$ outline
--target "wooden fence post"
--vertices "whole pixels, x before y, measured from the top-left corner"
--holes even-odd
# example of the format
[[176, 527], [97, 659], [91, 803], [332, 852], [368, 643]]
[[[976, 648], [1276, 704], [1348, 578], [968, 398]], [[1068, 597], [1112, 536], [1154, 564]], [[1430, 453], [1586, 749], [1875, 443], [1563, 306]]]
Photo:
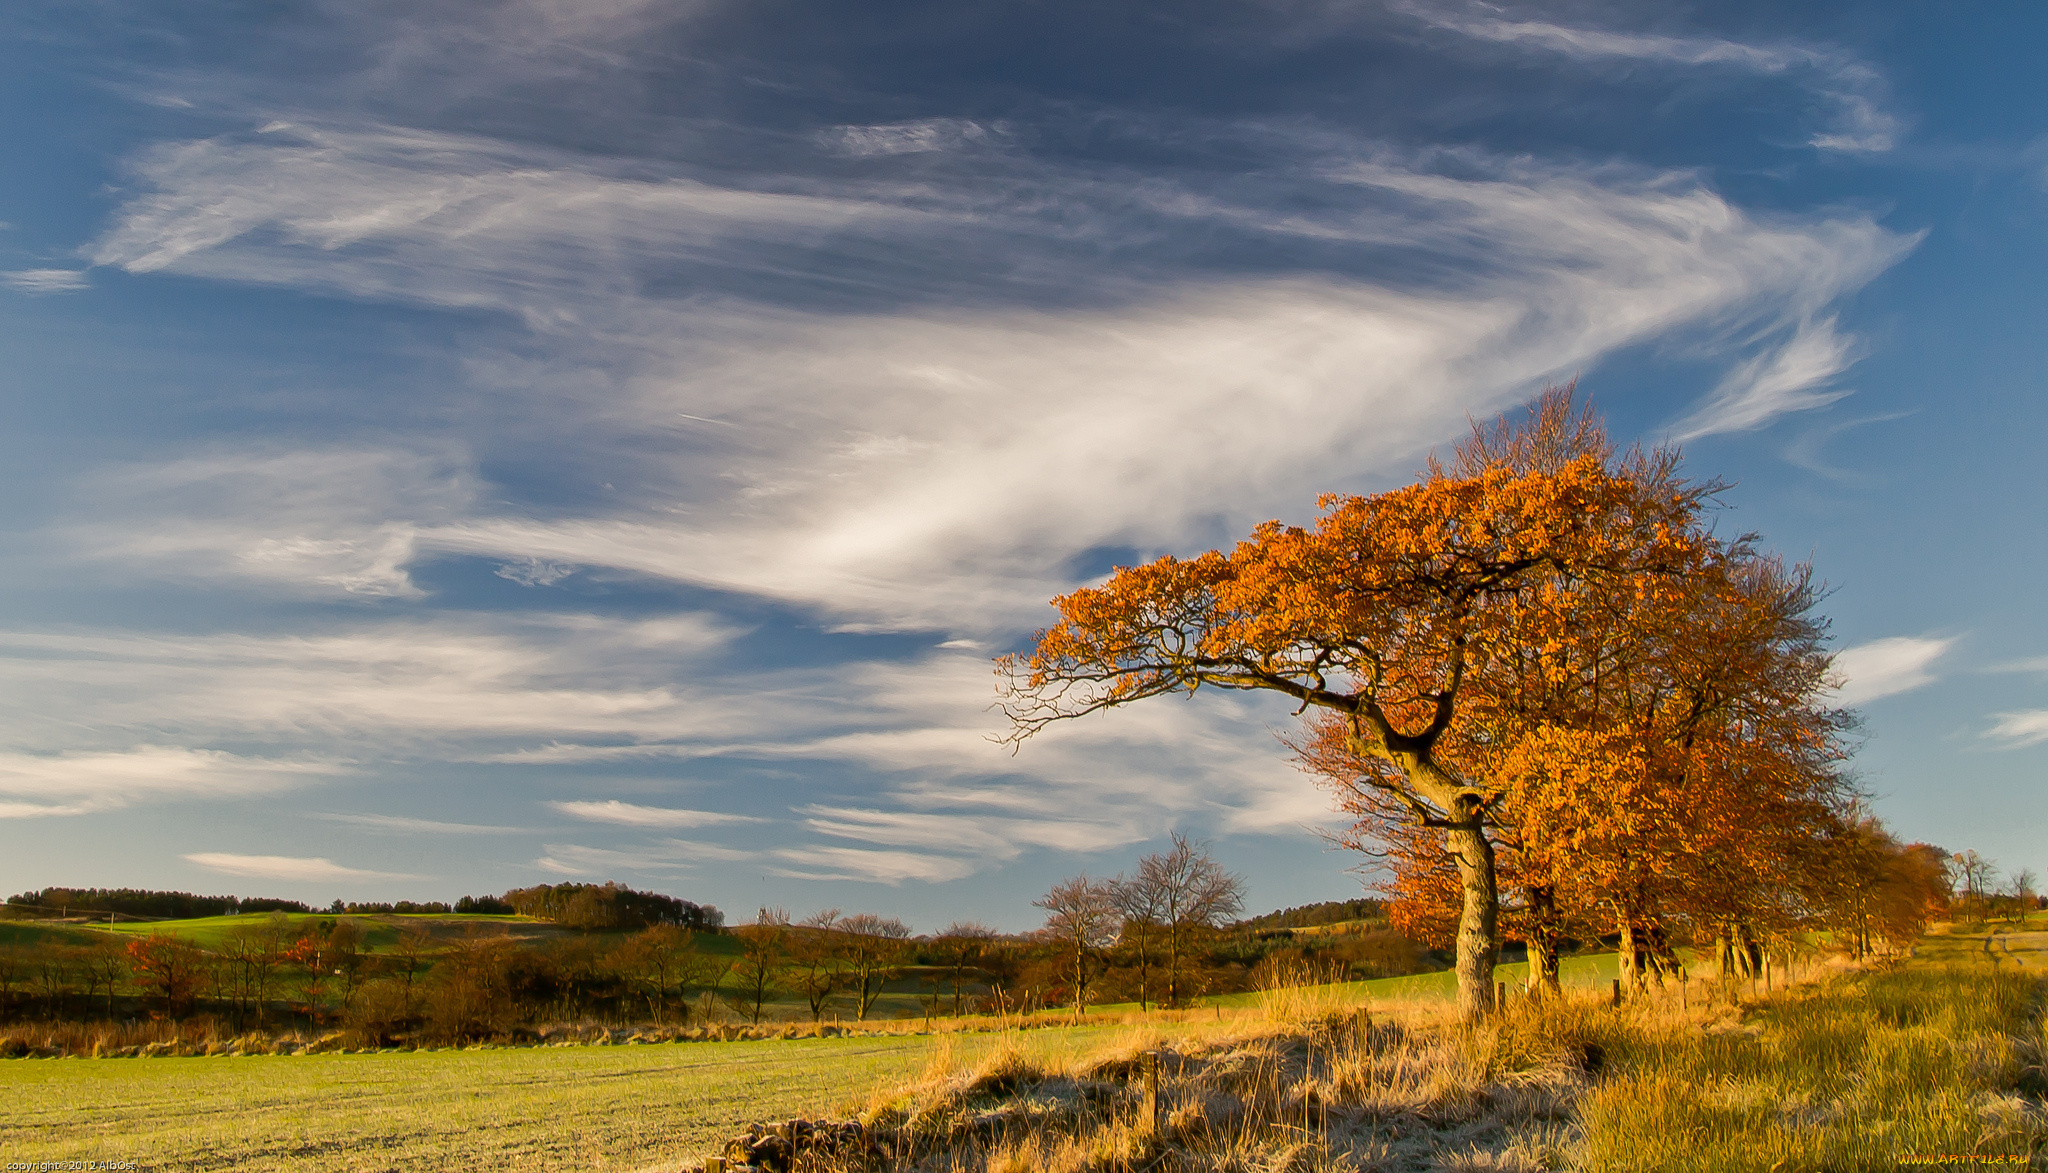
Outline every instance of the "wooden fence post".
[[1502, 1013], [1507, 1008], [1507, 983], [1498, 981], [1497, 985], [1495, 1010]]
[[1159, 1130], [1159, 1054], [1155, 1051], [1143, 1052], [1141, 1060], [1144, 1086], [1144, 1101], [1143, 1114], [1144, 1126], [1149, 1133], [1156, 1135]]
[[1611, 1005], [1618, 1007], [1622, 1001], [1622, 983], [1620, 978], [1613, 979], [1611, 993]]

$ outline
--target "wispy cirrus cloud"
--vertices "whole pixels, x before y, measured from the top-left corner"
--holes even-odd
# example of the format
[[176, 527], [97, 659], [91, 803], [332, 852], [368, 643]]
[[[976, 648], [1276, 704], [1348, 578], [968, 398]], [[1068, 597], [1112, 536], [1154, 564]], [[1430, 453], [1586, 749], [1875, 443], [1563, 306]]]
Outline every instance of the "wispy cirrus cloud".
[[[1688, 177], [1613, 167], [1589, 170], [1466, 153], [1401, 153], [1371, 142], [1290, 146], [1295, 179], [1325, 196], [1319, 210], [1275, 213], [1247, 192], [1156, 179], [1135, 189], [1069, 164], [1022, 164], [1021, 178], [996, 189], [974, 167], [919, 182], [782, 180], [783, 191], [632, 174], [565, 155], [428, 132], [322, 130], [208, 140], [160, 151], [139, 165], [145, 185], [96, 253], [107, 264], [506, 311], [538, 330], [546, 357], [484, 365], [572, 463], [632, 485], [582, 513], [507, 508], [477, 490], [469, 458], [334, 453], [191, 462], [134, 477], [131, 533], [80, 523], [71, 537], [101, 558], [375, 595], [414, 591], [407, 566], [443, 554], [488, 557], [515, 568], [606, 567], [820, 608], [847, 628], [1015, 631], [1070, 582], [1064, 565], [1099, 547], [1176, 548], [1276, 512], [1327, 487], [1320, 469], [1393, 470], [1473, 412], [1504, 405], [1536, 383], [1648, 339], [1757, 321], [1805, 323], [1773, 360], [1730, 378], [1709, 415], [1722, 428], [1820, 402], [1811, 386], [1845, 361], [1846, 345], [1816, 311], [1885, 267], [1911, 244], [1858, 215], [1756, 221]], [[1283, 250], [1312, 242], [1353, 274], [1215, 276], [1174, 250], [1120, 275], [1073, 251], [1076, 239], [1117, 241], [1139, 225], [1164, 242], [1231, 234]], [[778, 254], [793, 233], [808, 236], [816, 273], [846, 264], [882, 299], [861, 313], [806, 309]], [[642, 269], [668, 265], [717, 290], [681, 307], [647, 288]], [[1427, 272], [1462, 271], [1449, 287], [1390, 278], [1387, 257], [1398, 252]], [[981, 303], [934, 305], [933, 299], [982, 269], [991, 275]], [[1087, 303], [1026, 305], [987, 295], [1002, 287]], [[604, 394], [560, 395], [595, 378]]]
[[320, 819], [378, 831], [405, 834], [450, 835], [499, 835], [528, 833], [528, 829], [514, 826], [460, 823], [391, 815], [335, 813], [318, 814]]
[[0, 752], [0, 817], [16, 818], [79, 815], [123, 808], [137, 802], [228, 798], [278, 792], [314, 779], [343, 773], [348, 767], [333, 760], [261, 758], [185, 746], [144, 744], [106, 750], [67, 749], [44, 753]]
[[17, 291], [30, 294], [45, 294], [80, 291], [91, 287], [87, 272], [70, 269], [27, 269], [0, 272], [0, 282]]
[[1809, 144], [1821, 150], [1858, 153], [1884, 152], [1894, 148], [1903, 129], [1900, 119], [1886, 109], [1887, 85], [1878, 71], [1853, 55], [1837, 49], [1782, 42], [1757, 44], [1714, 36], [1641, 33], [1566, 24], [1538, 17], [1516, 18], [1493, 4], [1402, 2], [1389, 6], [1432, 26], [1476, 40], [1537, 51], [1584, 64], [1615, 62], [1725, 70], [1793, 79], [1808, 88], [1826, 109], [1826, 127], [1813, 133]]
[[1850, 394], [1847, 390], [1830, 390], [1827, 385], [1854, 362], [1855, 340], [1837, 332], [1833, 317], [1795, 325], [1788, 339], [1738, 366], [1688, 415], [1673, 425], [1672, 438], [1681, 442], [1710, 435], [1755, 430], [1786, 414], [1822, 408]]
[[[327, 745], [334, 756], [387, 756], [403, 747], [472, 746], [510, 737], [521, 745], [549, 737], [668, 738], [728, 729], [731, 710], [712, 697], [674, 681], [676, 663], [720, 646], [733, 629], [709, 616], [683, 614], [638, 621], [571, 615], [495, 618], [444, 616], [284, 635], [153, 635], [115, 631], [0, 632], [0, 691], [11, 710], [0, 731], [20, 745], [76, 745], [85, 736], [125, 745], [151, 736], [211, 744], [232, 741]], [[130, 755], [124, 750], [75, 760], [50, 757], [49, 771], [118, 771], [132, 765], [140, 776], [238, 779], [290, 770], [269, 760], [238, 766], [239, 758], [199, 751], [166, 750]]]
[[1836, 704], [1855, 705], [1917, 689], [1936, 681], [1935, 665], [1956, 644], [1958, 637], [1889, 637], [1860, 644], [1843, 650], [1834, 657], [1833, 671], [1839, 682], [1833, 693]]
[[1995, 714], [1992, 725], [1983, 735], [1985, 739], [1999, 744], [1999, 748], [2012, 749], [2023, 748], [2048, 742], [2048, 710], [2036, 709]]
[[961, 879], [981, 869], [982, 864], [962, 858], [905, 851], [876, 850], [827, 846], [776, 849], [772, 855], [786, 863], [764, 869], [769, 875], [822, 882], [866, 882], [898, 885], [909, 879], [935, 884]]
[[757, 853], [740, 847], [676, 839], [665, 839], [654, 843], [621, 848], [602, 848], [571, 844], [546, 844], [544, 855], [535, 862], [540, 869], [562, 875], [583, 876], [621, 870], [635, 872], [674, 872], [701, 863], [731, 863], [755, 859]]
[[348, 867], [336, 864], [331, 859], [269, 855], [251, 855], [215, 852], [201, 852], [183, 855], [185, 860], [209, 871], [231, 876], [297, 882], [311, 882], [344, 880], [367, 881], [393, 881], [426, 879], [431, 877]]
[[614, 800], [549, 801], [548, 806], [559, 812], [581, 820], [637, 827], [661, 827], [682, 828], [741, 823], [757, 823], [767, 821], [761, 818], [722, 812], [649, 806]]
[[951, 150], [995, 141], [1002, 133], [1001, 127], [986, 127], [972, 120], [953, 118], [930, 118], [901, 123], [860, 126], [840, 126], [820, 133], [820, 139], [834, 150], [853, 156], [885, 156]]

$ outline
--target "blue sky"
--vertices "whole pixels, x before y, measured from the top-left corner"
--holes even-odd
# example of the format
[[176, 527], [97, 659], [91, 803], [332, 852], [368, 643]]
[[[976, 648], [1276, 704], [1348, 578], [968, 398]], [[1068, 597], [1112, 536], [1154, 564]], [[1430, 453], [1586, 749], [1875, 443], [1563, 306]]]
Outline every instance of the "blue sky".
[[1274, 742], [1286, 710], [1239, 698], [1158, 702], [1048, 733], [1013, 757], [996, 747], [990, 658], [1048, 620], [1047, 599], [1131, 559], [1210, 548], [1266, 518], [1307, 519], [1317, 493], [1397, 485], [1466, 424], [1576, 375], [1622, 437], [1682, 441], [1692, 473], [1732, 480], [1724, 526], [1754, 531], [1828, 580], [1845, 698], [1864, 713], [1858, 772], [1897, 833], [2047, 872], [2048, 625], [2040, 616], [2048, 190], [2039, 6], [1312, 3], [807, 5], [721, 0], [226, 4], [27, 1], [0, 15], [0, 395], [8, 557], [0, 586], [0, 888], [101, 884], [347, 899], [446, 898], [559, 879], [619, 880], [750, 913], [764, 904], [1030, 926], [1029, 900], [1065, 874], [1117, 872], [1176, 828], [1210, 839], [1262, 908], [1356, 894], [1355, 859], [1322, 848], [1328, 804]]

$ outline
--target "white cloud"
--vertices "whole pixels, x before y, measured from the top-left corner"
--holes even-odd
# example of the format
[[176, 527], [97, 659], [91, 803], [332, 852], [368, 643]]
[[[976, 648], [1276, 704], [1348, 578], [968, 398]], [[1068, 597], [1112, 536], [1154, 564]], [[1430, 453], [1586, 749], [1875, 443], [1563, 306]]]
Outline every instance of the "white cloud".
[[772, 854], [791, 865], [764, 868], [767, 874], [788, 878], [827, 882], [872, 882], [896, 886], [907, 880], [940, 883], [961, 879], [980, 869], [975, 862], [956, 858], [898, 851], [884, 851], [837, 847], [813, 846], [777, 849]]
[[1890, 637], [1867, 642], [1841, 651], [1834, 658], [1833, 675], [1839, 681], [1833, 695], [1836, 704], [1851, 706], [1919, 688], [1937, 680], [1934, 665], [1956, 642], [1956, 638]]
[[1068, 851], [1097, 851], [1133, 842], [1143, 837], [1106, 823], [1063, 821], [1056, 817], [1012, 818], [942, 814], [911, 810], [888, 811], [858, 808], [815, 806], [804, 808], [805, 826], [818, 833], [879, 846], [917, 847], [935, 851], [969, 852], [985, 864], [1013, 859], [1032, 846]]
[[417, 875], [376, 871], [340, 866], [325, 858], [313, 858], [208, 852], [185, 854], [184, 859], [210, 871], [237, 876], [288, 881], [376, 880], [417, 880], [431, 878]]
[[85, 271], [62, 269], [30, 269], [0, 272], [0, 281], [19, 291], [32, 294], [42, 294], [83, 290], [91, 286]]
[[641, 827], [697, 827], [723, 824], [764, 822], [760, 818], [720, 812], [647, 806], [627, 803], [617, 800], [587, 801], [555, 801], [547, 804], [555, 810], [581, 820]]
[[1754, 44], [1715, 37], [1644, 34], [1566, 25], [1544, 20], [1513, 20], [1495, 14], [1502, 10], [1490, 5], [1396, 3], [1389, 6], [1434, 26], [1478, 40], [1555, 54], [1583, 64], [1612, 61], [1740, 71], [1758, 75], [1794, 77], [1809, 87], [1832, 114], [1831, 126], [1813, 135], [1809, 144], [1823, 150], [1872, 154], [1892, 149], [1902, 128], [1898, 119], [1882, 108], [1886, 87], [1881, 74], [1854, 57], [1841, 51], [1788, 43]]
[[990, 142], [996, 134], [974, 121], [962, 119], [932, 118], [896, 124], [836, 127], [821, 136], [828, 145], [845, 154], [857, 156], [883, 156], [959, 149], [967, 145]]
[[382, 831], [439, 835], [491, 835], [527, 833], [527, 829], [513, 826], [471, 824], [446, 822], [400, 816], [369, 814], [323, 813], [318, 816], [322, 819]]
[[561, 875], [589, 876], [620, 871], [636, 872], [671, 871], [688, 868], [699, 862], [736, 862], [755, 859], [755, 852], [721, 845], [676, 839], [667, 839], [655, 843], [623, 850], [568, 844], [546, 844], [544, 856], [534, 862], [536, 867]]
[[1825, 390], [1825, 386], [1854, 361], [1855, 339], [1836, 333], [1834, 318], [1800, 323], [1786, 342], [1736, 367], [1693, 413], [1673, 425], [1673, 439], [1683, 441], [1714, 434], [1755, 430], [1788, 413], [1818, 409], [1849, 395], [1848, 390]]
[[[308, 589], [401, 596], [415, 590], [405, 567], [439, 553], [494, 558], [512, 567], [611, 568], [815, 606], [847, 630], [937, 627], [968, 637], [1030, 626], [1080, 553], [1105, 547], [1180, 548], [1292, 508], [1331, 486], [1333, 468], [1357, 479], [1399, 468], [1460, 423], [1622, 347], [1687, 331], [1805, 322], [1778, 355], [1724, 386], [1716, 421], [1811, 406], [1846, 348], [1818, 309], [1869, 279], [1910, 245], [1861, 215], [1755, 221], [1684, 175], [1560, 167], [1460, 153], [1405, 157], [1368, 144], [1324, 155], [1298, 177], [1329, 191], [1324, 211], [1276, 214], [1218, 193], [1045, 169], [1001, 200], [963, 178], [911, 191], [883, 184], [777, 193], [608, 174], [590, 163], [423, 132], [318, 132], [291, 142], [211, 140], [162, 152], [143, 165], [146, 188], [98, 247], [106, 263], [508, 310], [540, 329], [548, 358], [478, 362], [572, 463], [630, 488], [573, 514], [500, 507], [478, 491], [462, 454], [339, 453], [211, 458], [117, 480], [92, 506], [129, 526], [74, 525], [73, 541], [139, 571], [255, 577]], [[709, 294], [683, 307], [640, 293], [640, 266], [704, 263], [720, 274], [750, 272], [793, 232], [823, 270], [837, 257], [880, 255], [903, 267], [863, 275], [883, 292], [920, 292], [947, 243], [1037, 255], [1073, 289], [1097, 289], [1084, 308], [895, 309], [858, 315], [802, 313]], [[1380, 279], [1191, 277], [1140, 288], [1058, 259], [1074, 235], [1112, 239], [1134, 219], [1165, 235], [1226, 231], [1360, 249], [1400, 249], [1471, 274], [1454, 288], [1411, 288]]]
[[[705, 616], [683, 615], [648, 621], [605, 620], [589, 616], [442, 616], [430, 622], [374, 622], [339, 631], [280, 636], [217, 635], [156, 637], [120, 632], [0, 632], [0, 743], [62, 747], [95, 740], [119, 745], [171, 736], [187, 744], [245, 740], [289, 745], [326, 744], [336, 756], [389, 756], [434, 746], [487, 744], [497, 738], [526, 746], [551, 737], [665, 739], [727, 732], [741, 699], [710, 696], [674, 683], [680, 665], [723, 644], [731, 630]], [[200, 778], [262, 776], [287, 768], [267, 761], [230, 769], [234, 760], [179, 750], [174, 757], [138, 759]]]
[[2004, 743], [2002, 748], [2021, 748], [2048, 742], [2048, 710], [2029, 710], [1995, 715], [1994, 724], [1984, 735], [1987, 739]]
[[83, 519], [68, 528], [71, 544], [84, 556], [174, 575], [253, 580], [295, 594], [373, 597], [420, 597], [405, 567], [415, 554], [418, 526], [463, 515], [471, 506], [477, 489], [460, 455], [447, 451], [339, 449], [274, 451], [247, 446], [150, 465], [103, 468], [76, 497]]
[[68, 750], [46, 753], [0, 752], [0, 795], [46, 801], [0, 803], [0, 817], [31, 817], [84, 814], [123, 808], [135, 802], [236, 797], [280, 791], [312, 778], [340, 773], [346, 767], [331, 761], [269, 759], [240, 756], [215, 750], [144, 744], [116, 750]]
[[523, 558], [497, 568], [495, 572], [496, 576], [530, 587], [553, 585], [575, 573], [576, 567], [529, 558]]

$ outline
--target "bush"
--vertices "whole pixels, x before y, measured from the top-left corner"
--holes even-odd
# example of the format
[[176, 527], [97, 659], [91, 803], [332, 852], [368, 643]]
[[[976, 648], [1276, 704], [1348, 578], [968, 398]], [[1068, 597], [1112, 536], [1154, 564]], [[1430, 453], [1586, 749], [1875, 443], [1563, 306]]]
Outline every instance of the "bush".
[[380, 979], [367, 983], [357, 994], [344, 1013], [344, 1024], [352, 1046], [373, 1049], [390, 1045], [402, 1034], [417, 1030], [421, 1022], [406, 985], [394, 979]]

